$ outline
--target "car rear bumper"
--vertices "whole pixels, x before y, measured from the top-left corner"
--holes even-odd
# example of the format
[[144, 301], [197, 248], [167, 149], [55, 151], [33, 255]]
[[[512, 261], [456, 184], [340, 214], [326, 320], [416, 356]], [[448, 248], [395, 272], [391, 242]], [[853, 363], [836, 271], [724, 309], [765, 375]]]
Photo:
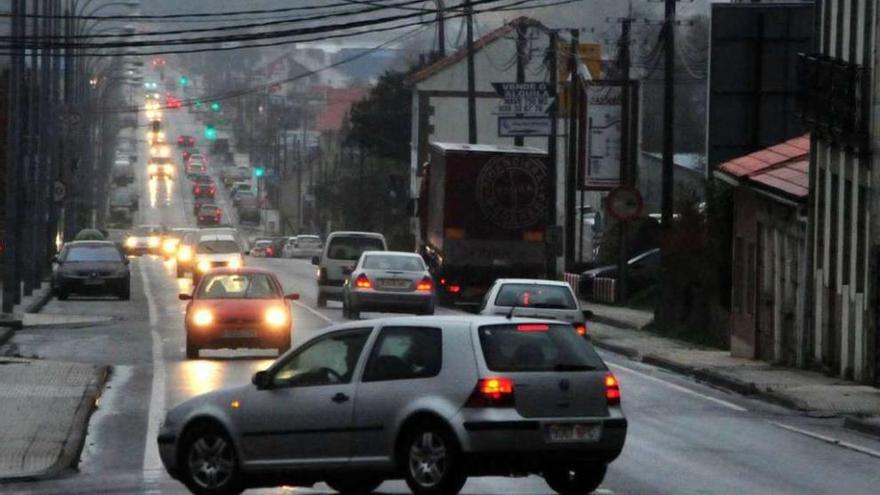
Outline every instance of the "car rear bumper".
[[85, 294], [100, 294], [117, 292], [127, 287], [129, 283], [129, 279], [126, 275], [119, 277], [100, 277], [96, 279], [60, 277], [56, 278], [55, 285], [56, 290], [72, 293]]
[[429, 293], [401, 292], [364, 292], [352, 291], [349, 295], [350, 303], [359, 310], [364, 311], [372, 309], [393, 310], [411, 310], [424, 308], [432, 303], [433, 294]]
[[[276, 348], [289, 345], [289, 339], [292, 338], [290, 327], [283, 329], [274, 329], [262, 327], [258, 324], [249, 326], [245, 324], [236, 325], [224, 324], [207, 329], [187, 327], [188, 340], [200, 349], [262, 348]], [[254, 331], [254, 336], [243, 337], [237, 336], [226, 336], [226, 332], [234, 332], [241, 330], [250, 330]]]
[[[557, 461], [569, 462], [573, 460], [608, 463], [617, 458], [624, 446], [628, 425], [627, 419], [618, 413], [608, 417], [565, 418], [523, 418], [514, 411], [486, 410], [465, 410], [459, 414], [455, 423], [464, 452], [488, 465], [497, 460], [513, 463], [527, 472]], [[600, 429], [599, 437], [593, 441], [554, 443], [548, 440], [548, 427], [558, 424], [579, 424], [593, 426]]]

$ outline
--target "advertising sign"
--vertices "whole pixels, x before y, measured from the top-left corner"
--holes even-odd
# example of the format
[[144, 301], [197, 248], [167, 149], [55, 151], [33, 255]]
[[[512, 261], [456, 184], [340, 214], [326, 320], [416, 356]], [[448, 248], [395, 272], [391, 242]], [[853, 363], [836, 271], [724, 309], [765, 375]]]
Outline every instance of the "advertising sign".
[[585, 86], [586, 108], [586, 145], [582, 152], [585, 153], [584, 188], [590, 190], [609, 190], [621, 185], [621, 159], [623, 147], [622, 137], [624, 112], [623, 111], [625, 87], [619, 83], [591, 82]]

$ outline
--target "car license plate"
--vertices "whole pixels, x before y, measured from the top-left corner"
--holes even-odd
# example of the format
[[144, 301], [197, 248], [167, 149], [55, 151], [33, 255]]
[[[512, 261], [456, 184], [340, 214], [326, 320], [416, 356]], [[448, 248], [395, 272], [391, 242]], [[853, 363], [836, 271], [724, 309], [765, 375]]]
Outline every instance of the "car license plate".
[[551, 443], [591, 442], [599, 440], [601, 433], [601, 425], [597, 424], [553, 424], [548, 426], [546, 433], [547, 440]]
[[410, 284], [410, 281], [405, 279], [384, 279], [380, 281], [383, 288], [397, 289], [401, 289], [408, 288]]
[[84, 281], [85, 285], [92, 286], [97, 286], [104, 285], [105, 281], [102, 279], [96, 279], [98, 278], [93, 279], [89, 278], [91, 279], [87, 279]]
[[251, 338], [256, 337], [256, 331], [252, 330], [228, 330], [223, 332], [223, 338]]

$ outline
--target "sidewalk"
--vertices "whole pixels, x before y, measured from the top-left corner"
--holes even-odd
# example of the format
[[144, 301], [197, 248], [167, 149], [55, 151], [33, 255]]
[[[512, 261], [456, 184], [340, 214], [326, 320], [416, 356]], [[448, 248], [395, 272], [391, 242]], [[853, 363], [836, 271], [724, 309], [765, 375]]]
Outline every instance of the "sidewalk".
[[[22, 328], [25, 324], [24, 319], [25, 314], [38, 312], [52, 299], [51, 288], [49, 282], [44, 282], [41, 287], [35, 290], [31, 296], [21, 297], [21, 304], [14, 306], [12, 314], [6, 314], [0, 313], [0, 345], [4, 342], [4, 333], [7, 340], [12, 336], [6, 333], [7, 329], [14, 330]], [[2, 284], [0, 284], [0, 294], [2, 294]]]
[[84, 442], [88, 421], [107, 376], [107, 368], [84, 364], [14, 358], [0, 358], [0, 482], [18, 480], [50, 477], [74, 466]]
[[775, 366], [762, 361], [731, 357], [729, 351], [698, 347], [690, 343], [662, 337], [640, 330], [654, 318], [651, 312], [586, 302], [583, 307], [595, 313], [592, 321], [606, 325], [590, 325], [589, 331], [596, 346], [625, 355], [630, 358], [692, 376], [702, 381], [746, 395], [754, 395], [768, 401], [815, 415], [828, 416], [847, 416], [845, 425], [867, 433], [880, 434], [880, 393], [880, 389], [805, 370]]

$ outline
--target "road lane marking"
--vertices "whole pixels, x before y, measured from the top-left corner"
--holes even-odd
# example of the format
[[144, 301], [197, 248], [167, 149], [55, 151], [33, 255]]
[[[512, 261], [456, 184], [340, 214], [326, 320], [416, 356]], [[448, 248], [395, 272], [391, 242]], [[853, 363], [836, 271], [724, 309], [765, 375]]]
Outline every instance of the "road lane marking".
[[773, 425], [782, 429], [799, 434], [827, 443], [835, 445], [877, 458], [880, 458], [880, 451], [875, 450], [863, 447], [831, 437], [795, 427], [776, 422], [772, 422]]
[[736, 404], [720, 399], [694, 391], [687, 388], [638, 371], [628, 367], [617, 364], [607, 363], [609, 367], [620, 369], [648, 380], [656, 382], [683, 393], [709, 401], [738, 412], [747, 412], [747, 409]]
[[294, 305], [302, 308], [306, 310], [320, 319], [332, 325], [334, 322], [332, 319], [326, 316], [314, 309], [298, 301], [294, 301]]
[[158, 431], [165, 409], [165, 369], [163, 361], [161, 336], [158, 331], [158, 317], [156, 305], [145, 267], [145, 259], [141, 258], [138, 264], [142, 279], [143, 289], [147, 300], [152, 347], [152, 362], [153, 368], [147, 427], [143, 459], [143, 471], [154, 473], [161, 472], [162, 466], [156, 442]]

